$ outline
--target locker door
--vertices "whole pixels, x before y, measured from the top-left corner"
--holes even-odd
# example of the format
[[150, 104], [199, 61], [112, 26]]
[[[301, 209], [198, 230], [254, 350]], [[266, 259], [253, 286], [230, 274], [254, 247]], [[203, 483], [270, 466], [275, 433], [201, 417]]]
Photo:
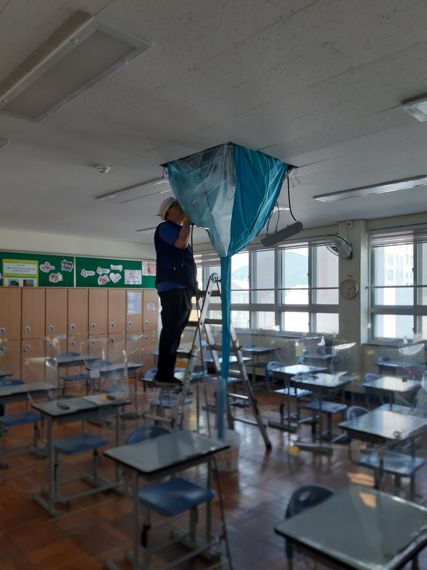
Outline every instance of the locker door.
[[5, 370], [11, 373], [13, 378], [17, 379], [21, 378], [21, 363], [20, 344], [20, 340], [5, 340], [0, 342], [0, 369]]
[[88, 335], [88, 289], [84, 288], [82, 289], [76, 288], [74, 289], [68, 289], [68, 335], [70, 336]]
[[45, 288], [22, 288], [22, 338], [40, 338], [44, 336], [45, 332]]
[[144, 369], [145, 371], [149, 369], [157, 366], [157, 355], [152, 353], [158, 350], [158, 340], [157, 331], [149, 331], [143, 333], [143, 355]]
[[121, 334], [125, 332], [126, 306], [126, 289], [110, 289], [108, 292], [108, 334]]
[[123, 362], [125, 358], [123, 353], [125, 350], [125, 335], [123, 332], [122, 334], [110, 335], [108, 337], [108, 350], [107, 355], [108, 359], [115, 363]]
[[20, 339], [21, 323], [21, 288], [10, 288], [0, 287], [0, 338], [15, 339]]
[[107, 335], [107, 319], [108, 297], [108, 289], [89, 289], [89, 335]]
[[147, 289], [143, 291], [143, 312], [142, 316], [143, 320], [143, 331], [150, 331], [157, 330], [158, 324], [159, 308], [159, 304], [158, 295], [156, 290], [151, 290]]
[[67, 333], [67, 290], [64, 288], [46, 288], [46, 331], [45, 333], [47, 337], [65, 337]]
[[21, 340], [21, 379], [27, 382], [40, 382], [45, 380], [45, 338], [33, 338], [35, 339]]
[[126, 332], [131, 333], [142, 333], [142, 290], [133, 289], [135, 290], [126, 290], [127, 295], [126, 316]]

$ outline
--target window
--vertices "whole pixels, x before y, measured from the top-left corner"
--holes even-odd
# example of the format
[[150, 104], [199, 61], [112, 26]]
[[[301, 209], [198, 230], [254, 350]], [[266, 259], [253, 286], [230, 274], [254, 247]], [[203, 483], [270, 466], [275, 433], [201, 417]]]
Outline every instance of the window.
[[370, 297], [370, 313], [372, 338], [377, 339], [385, 338], [402, 339], [426, 338], [427, 314], [427, 228], [420, 227], [415, 229], [409, 229], [392, 232], [375, 232], [371, 234], [370, 246], [371, 250]]
[[[237, 328], [246, 328], [302, 334], [310, 332], [333, 334], [338, 333], [338, 257], [323, 246], [300, 243], [300, 244], [270, 249], [260, 249], [240, 253], [232, 257], [231, 278], [231, 305], [233, 325]], [[219, 268], [204, 262], [203, 282], [207, 283], [209, 272], [213, 270], [219, 273]], [[219, 305], [212, 308], [218, 309]]]

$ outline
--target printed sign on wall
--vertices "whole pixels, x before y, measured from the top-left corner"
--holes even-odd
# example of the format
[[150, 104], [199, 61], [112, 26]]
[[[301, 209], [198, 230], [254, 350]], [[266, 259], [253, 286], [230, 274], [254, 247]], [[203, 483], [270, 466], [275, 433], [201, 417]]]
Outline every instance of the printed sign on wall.
[[56, 286], [67, 287], [74, 287], [74, 258], [69, 256], [55, 256], [43, 254], [38, 254], [7, 252], [0, 252], [0, 286], [17, 287], [52, 287]]

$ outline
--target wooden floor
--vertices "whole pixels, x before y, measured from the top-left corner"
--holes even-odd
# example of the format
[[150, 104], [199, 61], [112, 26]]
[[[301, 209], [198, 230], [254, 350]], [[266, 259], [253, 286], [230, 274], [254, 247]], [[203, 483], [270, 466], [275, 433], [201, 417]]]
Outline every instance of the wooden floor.
[[[131, 546], [131, 503], [129, 499], [111, 492], [99, 494], [76, 501], [57, 518], [53, 518], [32, 499], [46, 480], [46, 461], [28, 454], [9, 457], [10, 469], [0, 471], [0, 570], [33, 570], [37, 569], [92, 570], [103, 568], [107, 558], [121, 564], [123, 568], [131, 568], [123, 558], [123, 552]], [[283, 540], [274, 533], [273, 527], [283, 519], [287, 502], [294, 489], [301, 485], [314, 482], [327, 485], [337, 490], [353, 482], [372, 485], [370, 473], [349, 463], [346, 446], [335, 445], [332, 457], [320, 456], [305, 451], [295, 456], [288, 455], [289, 434], [269, 428], [273, 449], [267, 453], [257, 428], [236, 421], [236, 430], [241, 435], [239, 470], [231, 473], [220, 473], [220, 480], [232, 560], [233, 570], [286, 569]], [[7, 448], [31, 440], [31, 431], [27, 426], [10, 431], [5, 438]], [[273, 395], [257, 394], [264, 417], [277, 418], [277, 401]], [[417, 493], [427, 498], [427, 477], [425, 466], [417, 475]], [[88, 465], [88, 458], [81, 458], [67, 463], [64, 472], [76, 472]], [[206, 563], [198, 559], [180, 567], [194, 570], [206, 567]], [[57, 436], [70, 435], [81, 426], [64, 426], [56, 432]], [[314, 567], [312, 562], [299, 556], [294, 567], [300, 569]], [[218, 494], [214, 504], [216, 529], [221, 530]], [[122, 439], [138, 425], [134, 420], [123, 425]], [[113, 467], [105, 456], [102, 461], [103, 473], [112, 475]], [[427, 552], [420, 557], [420, 568], [427, 568]], [[93, 427], [94, 431], [111, 437], [106, 428]], [[190, 429], [195, 427], [195, 417], [190, 415], [187, 425]], [[238, 409], [235, 414], [250, 416], [249, 411]], [[167, 532], [164, 528], [152, 536], [162, 536]], [[171, 552], [172, 558], [179, 553], [176, 549]], [[309, 437], [309, 431], [301, 433]]]

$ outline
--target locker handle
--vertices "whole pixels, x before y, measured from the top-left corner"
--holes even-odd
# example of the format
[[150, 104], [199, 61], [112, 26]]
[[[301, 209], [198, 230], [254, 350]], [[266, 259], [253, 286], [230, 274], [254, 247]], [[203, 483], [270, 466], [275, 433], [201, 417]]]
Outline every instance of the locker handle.
[[132, 327], [133, 326], [133, 322], [132, 321], [128, 321], [128, 327]]
[[114, 327], [115, 325], [115, 321], [111, 321], [110, 324], [111, 327]]
[[97, 323], [93, 322], [91, 323], [90, 324], [90, 328], [94, 329], [96, 328], [96, 324]]
[[149, 320], [145, 320], [144, 323], [145, 325], [149, 325], [150, 323], [150, 321]]
[[6, 328], [4, 327], [0, 327], [0, 334], [5, 334], [6, 332]]
[[29, 345], [25, 345], [23, 348], [23, 352], [29, 352], [30, 348], [30, 347]]
[[2, 355], [2, 357], [5, 353], [5, 349], [4, 347], [0, 347], [0, 355]]
[[31, 326], [29, 325], [25, 325], [24, 327], [24, 331], [25, 333], [29, 333], [31, 330]]
[[53, 332], [55, 327], [54, 326], [53, 324], [49, 324], [48, 326], [48, 330], [49, 332]]
[[72, 323], [70, 325], [70, 329], [74, 331], [75, 329], [76, 331], [76, 324]]

